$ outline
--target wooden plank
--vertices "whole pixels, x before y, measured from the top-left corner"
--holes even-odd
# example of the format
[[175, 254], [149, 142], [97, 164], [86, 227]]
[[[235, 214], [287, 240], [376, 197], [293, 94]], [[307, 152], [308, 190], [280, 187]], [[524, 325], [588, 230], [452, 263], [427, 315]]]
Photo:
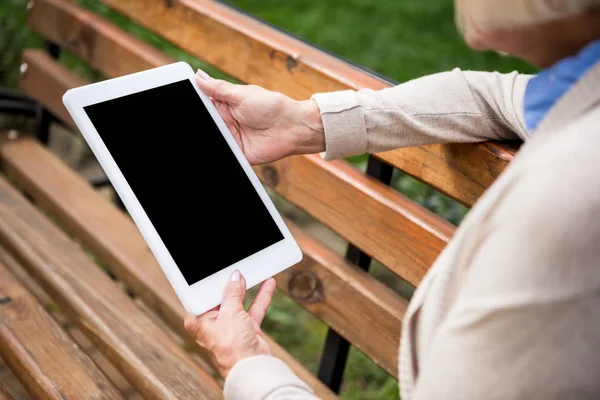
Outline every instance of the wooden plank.
[[8, 391], [4, 386], [2, 382], [0, 382], [0, 400], [14, 400], [12, 396], [10, 395]]
[[181, 0], [167, 3], [143, 0], [102, 0], [102, 2], [119, 11], [187, 51], [239, 80], [260, 85], [270, 89], [284, 90], [293, 98], [306, 98], [316, 91], [326, 91], [344, 89], [350, 87], [372, 87], [383, 88], [390, 85], [316, 49], [275, 30], [262, 23], [239, 13], [221, 3], [209, 1]]
[[[397, 376], [397, 351], [402, 318], [407, 302], [367, 274], [351, 265], [319, 243], [294, 225], [287, 222], [305, 254], [305, 258], [302, 263], [278, 276], [277, 280], [280, 288], [318, 317], [333, 327], [393, 376]], [[126, 252], [139, 246], [146, 251], [146, 246], [133, 224], [91, 190], [83, 181], [67, 178], [74, 173], [66, 167], [60, 168], [57, 160], [35, 141], [29, 143], [11, 143], [2, 149], [1, 153], [10, 172], [42, 206], [58, 217], [88, 246], [101, 255], [106, 253], [105, 244], [94, 243], [106, 233], [107, 241], [118, 241]], [[145, 270], [152, 264], [156, 274], [151, 277], [152, 282], [157, 282], [163, 273], [152, 256], [142, 260]], [[119, 262], [109, 255], [99, 257], [112, 266]], [[315, 290], [311, 296], [305, 295], [307, 278]], [[105, 223], [100, 227], [91, 214], [90, 209]], [[180, 312], [173, 323], [180, 327]], [[132, 244], [130, 238], [137, 237], [136, 244]], [[28, 164], [34, 160], [39, 167]], [[77, 203], [85, 204], [85, 211]], [[155, 303], [155, 307], [161, 309], [160, 305]], [[22, 165], [16, 166], [16, 160]], [[132, 265], [131, 269], [140, 268]]]
[[454, 233], [454, 226], [415, 203], [388, 186], [366, 176], [362, 172], [343, 161], [325, 161], [318, 155], [288, 157], [270, 165], [254, 167], [261, 180], [291, 202], [303, 209], [331, 228], [348, 241], [356, 245], [409, 282], [417, 286], [426, 272]]
[[304, 256], [302, 262], [276, 276], [278, 287], [320, 319], [324, 321], [394, 377], [398, 377], [398, 350], [400, 342], [400, 328], [408, 302], [367, 273], [348, 262], [327, 248], [291, 222], [287, 221], [290, 230], [302, 249]]
[[32, 398], [29, 394], [13, 373], [8, 367], [5, 362], [0, 356], [0, 387], [11, 396], [10, 399], [19, 400], [29, 400]]
[[[324, 223], [411, 283], [417, 285], [454, 232], [453, 226], [385, 185], [367, 177], [357, 169], [340, 160], [326, 162], [317, 155], [307, 155], [287, 158], [272, 164], [256, 167], [259, 177], [280, 194]], [[32, 69], [40, 72], [35, 75], [36, 81], [27, 82], [28, 93], [60, 115], [64, 107], [58, 104], [63, 93], [74, 85], [64, 78], [67, 71], [42, 52], [29, 50], [23, 55]], [[51, 80], [60, 74], [63, 87], [55, 87], [52, 93], [47, 91], [42, 94], [36, 88], [49, 86], [44, 84], [36, 84], [37, 80]], [[25, 75], [24, 81], [32, 79]]]
[[155, 399], [212, 399], [223, 398], [216, 382], [197, 366], [177, 344], [145, 314], [141, 312], [129, 297], [111, 281], [105, 273], [93, 263], [80, 247], [71, 240], [3, 179], [0, 179], [0, 241], [56, 301], [61, 309], [118, 368], [144, 397]]
[[[3, 264], [10, 272], [23, 286], [27, 292], [33, 295], [42, 306], [50, 311], [53, 318], [60, 326], [63, 326], [67, 321], [54, 306], [56, 305], [53, 300], [43, 290], [39, 285], [10, 254], [6, 249], [0, 246], [0, 264]], [[86, 348], [80, 346], [85, 353]]]
[[22, 62], [27, 65], [26, 72], [22, 74], [20, 81], [20, 88], [43, 105], [60, 120], [64, 122], [73, 129], [77, 130], [76, 126], [62, 101], [62, 97], [68, 88], [72, 88], [84, 85], [88, 83], [67, 69], [63, 67], [41, 50], [25, 50], [22, 56]]
[[78, 399], [84, 392], [90, 397], [100, 399], [121, 399], [125, 398], [95, 365], [91, 359], [83, 352], [79, 348], [26, 289], [19, 282], [4, 265], [0, 264], [0, 353], [33, 397], [37, 399]]
[[495, 181], [515, 155], [518, 148], [518, 143], [485, 142], [477, 145], [453, 144], [438, 144], [400, 149], [376, 154], [378, 158], [422, 181], [427, 183], [466, 206], [472, 206], [486, 189]]
[[[101, 197], [79, 176], [35, 141], [28, 138], [9, 143], [0, 148], [0, 154], [7, 173], [19, 183], [36, 201], [38, 205], [57, 217], [65, 227], [76, 235], [102, 262], [111, 267], [111, 271], [116, 275], [168, 323], [173, 330], [190, 339], [183, 325], [184, 309], [137, 228], [129, 218], [114, 206]], [[336, 399], [335, 395], [274, 341], [266, 337], [274, 355], [283, 360], [324, 399]]]
[[[94, 69], [102, 71], [108, 76], [116, 76], [136, 72], [156, 66], [170, 63], [172, 60], [156, 49], [149, 47], [141, 55], [137, 50], [140, 42], [122, 30], [118, 29], [104, 19], [68, 1], [54, 0], [35, 1], [28, 15], [28, 24], [40, 34], [65, 49], [80, 56], [84, 60]], [[111, 58], [105, 55], [111, 53]]]
[[52, 317], [68, 334], [79, 347], [82, 351], [86, 353], [89, 357], [119, 391], [129, 398], [136, 393], [134, 388], [106, 357], [96, 348], [83, 332], [75, 327], [68, 321], [48, 295], [41, 289], [37, 283], [6, 249], [0, 246], [0, 263], [4, 264], [10, 272], [24, 287], [29, 292], [47, 309], [51, 306], [50, 313]]
[[[313, 313], [337, 330], [392, 375], [397, 376], [397, 353], [401, 321], [407, 302], [377, 281], [348, 263], [290, 223], [293, 234], [305, 253], [305, 259], [300, 265], [287, 271], [277, 278], [280, 287]], [[85, 183], [69, 169], [35, 141], [27, 139], [5, 145], [0, 151], [8, 171], [36, 200], [39, 204], [55, 215], [104, 261], [111, 266], [123, 263], [122, 259], [113, 255], [120, 245], [122, 253], [132, 252], [138, 247], [144, 251], [146, 256], [139, 263], [148, 271], [152, 265], [155, 273], [150, 277], [151, 282], [165, 281], [163, 274], [153, 257], [149, 254], [144, 241], [131, 221], [102, 199]], [[306, 279], [312, 279], [315, 290], [312, 296], [303, 295]], [[118, 270], [134, 270], [140, 267], [135, 265], [122, 267]], [[172, 323], [180, 327], [180, 311]], [[153, 297], [154, 308], [163, 309]], [[107, 242], [116, 242], [107, 250]], [[174, 303], [179, 304], [169, 288]], [[165, 282], [160, 291], [168, 286]], [[133, 258], [141, 258], [135, 254]]]
[[[338, 59], [217, 2], [187, 0], [159, 2], [151, 0], [101, 0], [106, 4], [123, 13], [185, 50], [243, 82], [256, 84], [285, 93], [295, 99], [304, 99], [316, 92], [366, 88], [378, 90], [391, 85]], [[400, 149], [378, 155], [383, 159], [413, 176], [435, 187], [466, 205], [472, 205], [514, 156], [514, 149], [493, 143], [477, 144], [443, 145]], [[144, 69], [154, 65], [148, 54], [147, 46], [131, 46], [126, 34], [106, 24], [100, 24], [97, 17], [71, 7], [61, 5], [64, 1], [37, 0], [31, 12], [30, 23], [34, 29], [66, 47], [91, 62], [109, 76], [121, 75], [137, 68]], [[122, 58], [114, 58], [113, 53], [123, 54], [131, 52]], [[50, 8], [55, 18], [44, 18]], [[482, 164], [490, 169], [481, 169]]]

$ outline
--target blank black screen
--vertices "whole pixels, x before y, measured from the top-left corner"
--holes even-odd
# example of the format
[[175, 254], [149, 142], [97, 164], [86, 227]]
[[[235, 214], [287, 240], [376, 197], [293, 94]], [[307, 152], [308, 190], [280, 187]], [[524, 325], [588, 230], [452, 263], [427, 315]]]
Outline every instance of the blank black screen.
[[283, 236], [190, 82], [186, 80], [85, 107], [86, 112], [189, 285], [282, 240]]

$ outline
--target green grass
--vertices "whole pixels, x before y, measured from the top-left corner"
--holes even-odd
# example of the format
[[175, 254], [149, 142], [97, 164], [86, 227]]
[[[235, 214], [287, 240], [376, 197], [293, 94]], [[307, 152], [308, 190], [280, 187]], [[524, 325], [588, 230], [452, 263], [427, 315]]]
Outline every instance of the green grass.
[[[534, 72], [534, 68], [518, 60], [491, 52], [478, 53], [469, 49], [460, 38], [454, 25], [452, 0], [285, 0], [229, 0], [231, 4], [339, 56], [359, 64], [399, 82], [458, 67], [473, 70], [484, 70]], [[284, 295], [277, 293], [263, 328], [312, 371], [316, 372], [327, 327]], [[26, 0], [3, 0], [0, 4], [0, 85], [14, 87], [17, 80], [20, 54], [23, 48], [40, 46], [41, 39], [24, 29], [24, 21]], [[342, 399], [398, 399], [397, 382], [356, 350], [352, 349], [348, 361], [342, 395]], [[393, 186], [409, 197], [454, 223], [458, 224], [468, 210], [429, 187], [401, 173], [395, 173]], [[185, 60], [195, 68], [202, 68], [211, 74], [228, 79], [222, 74], [103, 5], [95, 0], [73, 0], [108, 18], [127, 31], [158, 48], [176, 60]], [[102, 77], [71, 55], [64, 54], [60, 61], [91, 81]], [[364, 169], [365, 157], [355, 157], [350, 160]], [[376, 265], [377, 274], [384, 277], [390, 273]], [[409, 294], [411, 289], [404, 286], [399, 289]]]
[[532, 67], [522, 62], [490, 52], [477, 53], [469, 49], [459, 36], [454, 24], [452, 0], [389, 0], [383, 1], [361, 0], [329, 0], [325, 1], [311, 0], [229, 0], [230, 3], [311, 42], [316, 45], [400, 82], [456, 67], [469, 69], [508, 71], [516, 70], [527, 72], [533, 71]]
[[19, 72], [20, 54], [21, 50], [26, 47], [38, 47], [42, 42], [36, 36], [24, 31], [23, 27], [25, 23], [25, 6], [26, 2], [22, 0], [0, 0], [0, 86], [15, 87]]

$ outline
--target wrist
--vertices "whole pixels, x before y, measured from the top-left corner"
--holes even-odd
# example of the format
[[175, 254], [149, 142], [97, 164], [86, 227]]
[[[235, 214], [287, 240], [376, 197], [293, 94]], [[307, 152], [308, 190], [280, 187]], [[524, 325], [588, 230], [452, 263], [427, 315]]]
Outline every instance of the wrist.
[[292, 144], [292, 154], [308, 154], [319, 153], [325, 151], [325, 140], [324, 129], [319, 107], [313, 99], [302, 101], [294, 101], [293, 106], [293, 119], [295, 128], [290, 131], [291, 136], [290, 140]]
[[217, 369], [220, 375], [225, 379], [226, 379], [230, 372], [237, 363], [247, 358], [257, 356], [270, 356], [271, 352], [269, 346], [259, 346], [252, 348], [236, 349], [231, 349], [225, 354], [218, 354], [213, 353], [213, 364]]

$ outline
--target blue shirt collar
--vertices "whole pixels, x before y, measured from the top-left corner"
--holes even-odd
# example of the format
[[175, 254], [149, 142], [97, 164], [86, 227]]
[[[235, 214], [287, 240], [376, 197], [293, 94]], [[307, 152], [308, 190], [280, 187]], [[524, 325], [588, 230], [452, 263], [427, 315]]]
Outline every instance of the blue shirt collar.
[[524, 114], [526, 126], [530, 134], [534, 132], [540, 123], [555, 104], [581, 77], [597, 63], [600, 62], [600, 39], [589, 44], [576, 55], [563, 59], [547, 69], [544, 70], [529, 80], [525, 93], [524, 104]]

